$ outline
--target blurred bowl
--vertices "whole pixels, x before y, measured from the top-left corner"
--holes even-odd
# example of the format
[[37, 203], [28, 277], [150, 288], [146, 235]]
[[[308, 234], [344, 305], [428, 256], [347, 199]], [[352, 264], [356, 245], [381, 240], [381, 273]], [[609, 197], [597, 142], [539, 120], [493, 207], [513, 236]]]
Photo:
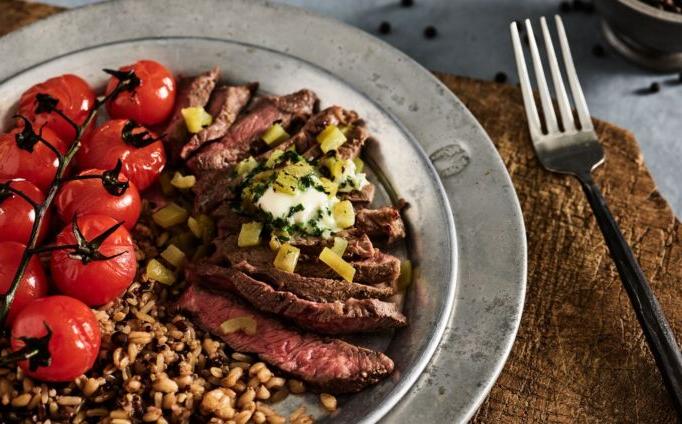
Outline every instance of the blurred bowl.
[[602, 27], [606, 38], [610, 45], [628, 59], [645, 68], [663, 72], [682, 71], [682, 14], [661, 10], [640, 0], [595, 0], [595, 5], [599, 13], [603, 18]]

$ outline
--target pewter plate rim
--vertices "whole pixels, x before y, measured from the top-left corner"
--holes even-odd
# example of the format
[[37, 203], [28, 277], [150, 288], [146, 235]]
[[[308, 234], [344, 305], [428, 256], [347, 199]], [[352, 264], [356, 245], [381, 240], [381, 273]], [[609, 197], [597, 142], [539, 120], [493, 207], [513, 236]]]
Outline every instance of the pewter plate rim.
[[[405, 55], [381, 41], [357, 29], [294, 7], [262, 1], [238, 1], [198, 0], [194, 2], [150, 0], [143, 2], [126, 1], [106, 2], [54, 16], [0, 39], [0, 56], [15, 58], [0, 64], [0, 79], [12, 75], [51, 56], [87, 46], [120, 39], [170, 35], [208, 36], [246, 42], [284, 52], [319, 65], [369, 96], [385, 110], [394, 115], [415, 135], [428, 153], [441, 148], [439, 136], [453, 136], [467, 162], [451, 176], [443, 178], [457, 227], [459, 266], [456, 304], [449, 326], [435, 355], [414, 389], [383, 420], [387, 422], [400, 422], [422, 417], [437, 422], [467, 421], [488, 393], [504, 364], [514, 340], [522, 312], [526, 281], [526, 245], [524, 225], [519, 205], [510, 179], [499, 156], [481, 127], [456, 97], [430, 73]], [[336, 48], [350, 59], [364, 58], [350, 64], [330, 63], [320, 49]], [[261, 20], [285, 15], [287, 19], [274, 20], [268, 31], [253, 31]], [[126, 15], [127, 22], [112, 23], [111, 17]], [[409, 101], [415, 99], [414, 107], [400, 102], [401, 95]], [[420, 102], [416, 92], [423, 93], [428, 102]], [[491, 262], [484, 254], [488, 249], [496, 260]], [[410, 86], [399, 85], [404, 80], [410, 80]], [[432, 120], [427, 129], [428, 112]], [[98, 25], [98, 20], [105, 21], [108, 25]], [[55, 33], [61, 34], [58, 40], [52, 38]]]

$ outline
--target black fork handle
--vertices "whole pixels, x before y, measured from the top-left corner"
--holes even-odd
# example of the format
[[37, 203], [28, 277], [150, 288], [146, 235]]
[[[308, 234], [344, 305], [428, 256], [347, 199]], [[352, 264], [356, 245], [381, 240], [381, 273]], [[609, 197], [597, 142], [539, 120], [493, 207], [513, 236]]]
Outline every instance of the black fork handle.
[[589, 174], [577, 176], [590, 204], [620, 276], [667, 389], [677, 411], [678, 417], [682, 417], [682, 356], [674, 335], [657, 299], [647, 281], [640, 266], [611, 213], [601, 192]]

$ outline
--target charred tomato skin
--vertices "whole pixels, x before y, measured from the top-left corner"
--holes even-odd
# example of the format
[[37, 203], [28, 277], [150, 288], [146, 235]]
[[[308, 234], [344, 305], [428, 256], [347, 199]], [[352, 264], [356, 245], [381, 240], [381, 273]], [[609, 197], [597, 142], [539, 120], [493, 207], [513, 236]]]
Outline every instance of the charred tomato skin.
[[[36, 143], [32, 148], [32, 152], [19, 147], [16, 141], [16, 134], [21, 132], [21, 128], [16, 128], [7, 133], [0, 135], [0, 179], [23, 178], [31, 182], [43, 191], [47, 189], [55, 176], [59, 162], [57, 157], [53, 151], [41, 142]], [[46, 127], [42, 131], [42, 137], [63, 154], [67, 148], [63, 141], [53, 131]]]
[[[176, 82], [172, 73], [164, 66], [156, 61], [148, 60], [141, 60], [133, 64], [120, 67], [119, 71], [128, 71], [132, 70], [140, 81], [139, 86], [130, 91], [123, 91], [106, 103], [107, 113], [113, 118], [131, 119], [145, 126], [152, 126], [160, 124], [167, 120], [173, 111], [176, 93]], [[115, 88], [119, 80], [113, 75], [106, 86], [106, 95], [110, 94]]]
[[87, 371], [92, 367], [98, 355], [101, 342], [101, 334], [98, 322], [92, 310], [81, 301], [68, 296], [56, 295], [35, 300], [26, 306], [18, 315], [11, 329], [11, 345], [13, 352], [21, 349], [25, 343], [19, 337], [39, 338], [47, 334], [46, 324], [50, 329], [52, 333], [48, 346], [51, 359], [50, 365], [38, 367], [35, 371], [30, 371], [27, 360], [19, 363], [25, 374], [38, 380], [50, 382], [70, 382]]
[[82, 125], [95, 104], [96, 98], [94, 91], [82, 78], [72, 74], [65, 74], [47, 80], [33, 86], [23, 93], [20, 99], [18, 113], [26, 117], [37, 128], [44, 126], [55, 132], [64, 142], [69, 143], [75, 138], [75, 130], [65, 119], [54, 112], [35, 113], [37, 94], [42, 93], [47, 94], [58, 100], [57, 108], [78, 125]]
[[[6, 324], [11, 325], [15, 320], [18, 314], [28, 304], [35, 299], [46, 296], [48, 291], [48, 281], [42, 266], [38, 257], [33, 256], [29, 262], [21, 282], [18, 287], [14, 300], [11, 306], [6, 320]], [[23, 252], [27, 247], [23, 244], [12, 241], [0, 242], [0, 293], [5, 294], [9, 289], [20, 263]]]
[[[62, 186], [55, 200], [55, 205], [60, 216], [65, 223], [70, 223], [74, 215], [80, 216], [93, 214], [106, 215], [118, 221], [123, 221], [126, 228], [130, 230], [134, 227], [141, 213], [141, 199], [135, 184], [128, 180], [126, 176], [121, 174], [117, 180], [121, 182], [128, 182], [128, 188], [119, 196], [108, 192], [105, 188], [101, 179], [77, 179], [69, 181]], [[89, 169], [79, 173], [78, 176], [100, 175], [107, 171], [99, 169]]]
[[[50, 260], [50, 267], [53, 281], [60, 292], [80, 300], [90, 306], [103, 305], [121, 295], [131, 285], [136, 273], [137, 265], [132, 238], [128, 231], [122, 225], [106, 239], [98, 249], [101, 254], [106, 257], [118, 255], [110, 259], [90, 261], [86, 263], [73, 255], [71, 250], [57, 250], [52, 252]], [[86, 240], [90, 241], [115, 225], [118, 221], [108, 216], [102, 215], [84, 215], [77, 218], [78, 225]], [[70, 223], [57, 235], [55, 244], [60, 245], [77, 243]]]
[[[0, 198], [0, 241], [13, 241], [25, 244], [28, 243], [36, 216], [33, 206], [15, 193], [3, 199]], [[36, 203], [42, 203], [45, 198], [44, 193], [32, 183], [22, 178], [0, 180], [0, 184], [9, 183], [11, 188], [21, 191]], [[47, 232], [51, 217], [51, 210], [47, 210], [38, 234], [38, 244], [43, 241]]]
[[[159, 176], [164, 168], [167, 160], [162, 140], [157, 140], [145, 146], [137, 147], [126, 142], [123, 136], [124, 128], [129, 121], [124, 119], [115, 119], [105, 123], [86, 138], [77, 154], [77, 162], [81, 168], [91, 168], [110, 169], [114, 167], [119, 158], [123, 163], [123, 173], [135, 184], [139, 191], [143, 191], [157, 181]], [[150, 137], [156, 138], [156, 134], [141, 127], [134, 129], [133, 134], [148, 131]]]

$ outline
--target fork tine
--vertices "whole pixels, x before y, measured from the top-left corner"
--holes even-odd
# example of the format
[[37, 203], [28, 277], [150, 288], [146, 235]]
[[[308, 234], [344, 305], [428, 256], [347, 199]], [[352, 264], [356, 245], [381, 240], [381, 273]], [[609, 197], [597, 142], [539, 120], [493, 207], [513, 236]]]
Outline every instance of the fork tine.
[[593, 126], [587, 105], [577, 74], [572, 58], [566, 34], [561, 17], [555, 14], [555, 20], [565, 68], [578, 116], [581, 126], [583, 130], [592, 130]]
[[565, 88], [552, 41], [547, 24], [545, 16], [541, 17], [541, 26], [549, 63], [553, 84], [555, 91], [559, 108], [564, 131], [568, 131], [575, 130], [574, 118], [570, 106], [569, 100]]
[[547, 84], [542, 63], [536, 41], [533, 32], [530, 20], [526, 18], [525, 23], [530, 46], [531, 55], [542, 108], [548, 133], [554, 133], [558, 132], [558, 128], [556, 116]]
[[527, 117], [530, 132], [533, 139], [542, 135], [541, 125], [534, 98], [527, 68], [516, 22], [510, 24], [510, 28], [517, 70], [521, 87], [524, 106]]

